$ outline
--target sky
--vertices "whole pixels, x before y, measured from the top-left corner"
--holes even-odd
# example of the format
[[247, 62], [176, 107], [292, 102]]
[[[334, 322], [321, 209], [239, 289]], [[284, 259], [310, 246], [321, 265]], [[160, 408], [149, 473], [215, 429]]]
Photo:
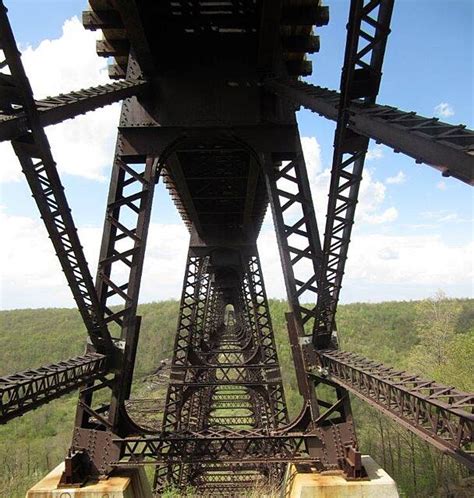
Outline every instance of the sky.
[[[451, 297], [473, 297], [473, 197], [471, 188], [457, 180], [442, 177], [437, 171], [380, 145], [371, 142], [364, 172], [341, 296], [342, 303], [424, 299], [441, 290]], [[426, 116], [436, 116], [446, 122], [474, 127], [473, 95], [474, 81], [473, 59], [474, 3], [470, 0], [397, 0], [395, 7], [378, 102]], [[2, 231], [0, 250], [0, 308], [72, 307], [74, 303], [10, 143], [0, 143], [0, 224]], [[95, 41], [99, 34], [84, 31], [79, 20], [87, 2], [79, 0], [5, 0], [14, 32], [36, 99], [107, 82], [106, 60], [95, 56]], [[95, 274], [120, 105], [114, 105], [46, 129], [91, 270]], [[140, 298], [141, 303], [179, 297], [189, 236], [164, 187], [157, 185]], [[299, 111], [298, 120], [320, 232], [324, 227], [335, 124], [307, 111]], [[321, 38], [321, 51], [313, 56], [313, 74], [306, 81], [333, 89], [338, 89], [345, 44], [348, 0], [327, 0], [330, 10], [330, 25], [316, 29]], [[269, 297], [284, 298], [285, 294], [271, 217], [266, 217], [259, 240], [261, 259]]]

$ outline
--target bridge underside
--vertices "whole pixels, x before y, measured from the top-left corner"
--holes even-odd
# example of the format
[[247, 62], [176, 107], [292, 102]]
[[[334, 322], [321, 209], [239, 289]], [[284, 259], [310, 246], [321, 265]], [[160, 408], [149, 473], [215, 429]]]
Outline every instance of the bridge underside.
[[[392, 0], [351, 1], [347, 42], [340, 94], [299, 82], [296, 78], [312, 73], [307, 56], [320, 48], [312, 27], [327, 24], [329, 11], [315, 0], [166, 1], [92, 0], [82, 19], [86, 28], [102, 30], [103, 39], [97, 42], [98, 55], [115, 58], [109, 74], [117, 83], [35, 102], [3, 8], [0, 21], [1, 45], [10, 74], [1, 78], [0, 140], [11, 139], [88, 332], [89, 342], [84, 356], [0, 379], [2, 423], [80, 386], [73, 439], [60, 485], [69, 486], [134, 465], [155, 465], [154, 489], [157, 495], [169, 486], [185, 489], [190, 486], [207, 495], [245, 495], [250, 487], [280, 485], [288, 462], [318, 471], [340, 471], [348, 478], [365, 476], [352, 419], [349, 392], [355, 393], [443, 451], [472, 467], [473, 396], [369, 361], [338, 350], [335, 318], [369, 137], [373, 137], [468, 183], [472, 181], [472, 132], [375, 104], [393, 4]], [[130, 398], [140, 324], [137, 307], [155, 186], [164, 181], [190, 234], [172, 364], [159, 367], [154, 377], [165, 376], [167, 391], [166, 400], [137, 402]], [[96, 280], [93, 284], [43, 127], [123, 98]], [[287, 328], [302, 405], [298, 418], [289, 420], [263, 276], [256, 243], [267, 210], [271, 210], [288, 298]], [[320, 239], [295, 113], [300, 104], [336, 122], [335, 146], [324, 240]], [[163, 412], [162, 424], [139, 422], [135, 414]], [[410, 120], [417, 120], [415, 132]]]

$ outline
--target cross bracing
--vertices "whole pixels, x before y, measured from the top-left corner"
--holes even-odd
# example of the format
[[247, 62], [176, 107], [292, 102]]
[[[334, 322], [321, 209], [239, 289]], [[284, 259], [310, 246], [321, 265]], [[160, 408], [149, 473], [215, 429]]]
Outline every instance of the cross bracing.
[[[354, 479], [364, 476], [348, 393], [354, 393], [433, 445], [472, 468], [473, 395], [337, 350], [336, 314], [368, 142], [372, 138], [464, 182], [473, 184], [473, 131], [376, 103], [393, 6], [390, 0], [351, 0], [345, 54], [339, 93], [298, 81], [312, 70], [307, 54], [319, 51], [319, 38], [313, 31], [328, 22], [328, 9], [315, 0], [144, 1], [92, 0], [82, 19], [86, 28], [103, 31], [103, 39], [97, 42], [97, 55], [114, 58], [109, 74], [116, 83], [35, 101], [3, 5], [0, 12], [1, 78], [0, 140], [11, 140], [90, 337], [85, 355], [0, 378], [0, 421], [5, 422], [80, 387], [73, 438], [62, 483], [78, 484], [88, 476], [106, 476], [115, 469], [140, 464], [156, 465], [154, 487], [157, 495], [169, 485], [185, 488], [190, 485], [216, 496], [237, 496], [255, 482], [281, 482], [287, 463], [305, 463], [318, 470], [341, 470]], [[190, 234], [173, 358], [156, 376], [167, 388], [166, 399], [137, 401], [130, 397], [140, 323], [137, 307], [155, 186], [161, 180], [166, 185]], [[123, 99], [96, 280], [88, 268], [44, 128]], [[304, 401], [298, 418], [289, 420], [263, 275], [256, 243], [267, 208], [272, 211], [288, 298], [287, 325], [299, 389]], [[326, 226], [321, 238], [294, 113], [300, 105], [337, 122]], [[153, 412], [164, 412], [161, 424], [146, 417]]]

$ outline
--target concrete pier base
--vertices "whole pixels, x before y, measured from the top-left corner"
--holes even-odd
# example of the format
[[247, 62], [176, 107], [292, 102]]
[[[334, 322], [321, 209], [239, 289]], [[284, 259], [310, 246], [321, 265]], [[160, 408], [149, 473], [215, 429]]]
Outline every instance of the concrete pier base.
[[364, 455], [361, 462], [366, 469], [368, 476], [365, 480], [346, 480], [342, 474], [331, 474], [311, 472], [306, 473], [298, 471], [295, 466], [291, 465], [288, 471], [285, 486], [285, 498], [383, 498], [397, 498], [399, 497], [396, 485], [394, 481], [370, 456]]
[[152, 494], [150, 485], [145, 475], [143, 468], [137, 468], [122, 472], [120, 476], [112, 476], [105, 480], [96, 482], [87, 483], [83, 486], [79, 488], [58, 488], [58, 484], [64, 469], [64, 462], [58, 466], [27, 492], [26, 498], [152, 498]]

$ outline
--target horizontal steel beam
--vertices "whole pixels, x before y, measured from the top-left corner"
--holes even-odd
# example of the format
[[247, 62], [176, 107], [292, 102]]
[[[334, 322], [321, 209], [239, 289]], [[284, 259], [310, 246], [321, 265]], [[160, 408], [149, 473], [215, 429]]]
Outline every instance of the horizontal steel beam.
[[396, 421], [445, 453], [453, 457], [471, 469], [474, 469], [473, 429], [474, 425], [474, 394], [464, 393], [457, 390], [400, 370], [385, 366], [353, 353], [334, 350], [326, 350], [318, 354], [326, 379], [336, 382]]
[[96, 353], [91, 353], [35, 369], [28, 370], [0, 378], [0, 425], [11, 419], [20, 416], [29, 411], [37, 408], [107, 374], [108, 370], [106, 356]]
[[[125, 80], [120, 82], [93, 87], [35, 101], [41, 126], [47, 126], [59, 123], [66, 120], [135, 95], [143, 91], [148, 83], [143, 80]], [[25, 112], [15, 114], [0, 114], [0, 141], [12, 140], [29, 130], [28, 119]]]
[[[419, 163], [425, 163], [437, 169], [445, 176], [452, 176], [470, 185], [474, 185], [474, 131], [468, 129], [463, 125], [453, 125], [441, 122], [437, 119], [420, 116], [413, 112], [407, 112], [388, 106], [374, 104], [368, 105], [356, 102], [351, 104], [349, 108], [350, 115], [349, 128], [358, 133], [414, 158]], [[267, 89], [328, 119], [337, 120], [340, 96], [338, 92], [299, 81], [268, 80], [265, 84]]]
[[120, 467], [125, 466], [133, 461], [143, 465], [152, 464], [193, 463], [197, 464], [232, 463], [246, 464], [255, 463], [275, 463], [282, 462], [314, 463], [320, 457], [310, 457], [305, 443], [321, 445], [320, 438], [314, 434], [297, 433], [293, 432], [285, 434], [276, 433], [272, 435], [261, 430], [233, 430], [229, 428], [215, 429], [209, 428], [199, 432], [188, 431], [170, 435], [148, 436], [124, 438], [113, 438], [113, 444], [121, 450], [122, 459], [111, 465]]

